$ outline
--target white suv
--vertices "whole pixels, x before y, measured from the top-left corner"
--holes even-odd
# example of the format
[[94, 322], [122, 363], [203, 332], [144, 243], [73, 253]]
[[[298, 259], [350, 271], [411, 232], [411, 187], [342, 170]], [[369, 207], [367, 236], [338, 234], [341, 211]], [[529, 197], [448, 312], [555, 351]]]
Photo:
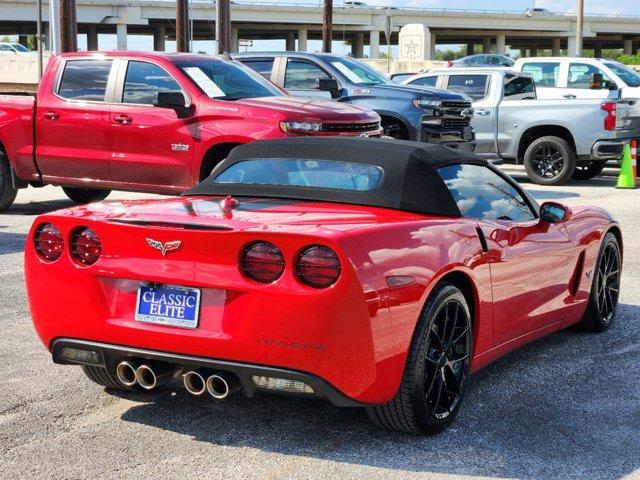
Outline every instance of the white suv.
[[574, 57], [539, 57], [537, 58], [522, 58], [515, 61], [514, 69], [530, 75], [535, 79], [538, 98], [543, 99], [574, 98], [618, 98], [619, 94], [623, 98], [640, 98], [640, 74], [631, 68], [614, 60]]

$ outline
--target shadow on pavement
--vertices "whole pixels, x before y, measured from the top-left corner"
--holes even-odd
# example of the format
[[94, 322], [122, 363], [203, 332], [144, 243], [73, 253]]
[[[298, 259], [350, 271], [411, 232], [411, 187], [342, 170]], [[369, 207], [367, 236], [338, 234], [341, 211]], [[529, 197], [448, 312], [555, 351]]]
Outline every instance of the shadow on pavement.
[[339, 409], [324, 402], [272, 396], [250, 400], [238, 395], [221, 404], [207, 398], [192, 397], [181, 388], [151, 395], [145, 404], [130, 409], [121, 416], [124, 420], [168, 430], [216, 445], [246, 447], [288, 455], [308, 456], [325, 460], [408, 471], [525, 478], [621, 478], [640, 469], [640, 402], [638, 392], [640, 381], [640, 306], [620, 305], [616, 324], [604, 334], [588, 334], [572, 329], [557, 333], [526, 346], [482, 370], [472, 378], [467, 399], [457, 420], [449, 430], [434, 437], [421, 437], [382, 431], [371, 425], [361, 409]]
[[18, 253], [23, 251], [26, 237], [26, 234], [16, 233], [4, 232], [0, 229], [0, 255]]
[[64, 199], [66, 200], [57, 200], [26, 203], [16, 203], [7, 210], [1, 213], [4, 215], [22, 215], [35, 216], [51, 212], [57, 210], [78, 205], [70, 200]]

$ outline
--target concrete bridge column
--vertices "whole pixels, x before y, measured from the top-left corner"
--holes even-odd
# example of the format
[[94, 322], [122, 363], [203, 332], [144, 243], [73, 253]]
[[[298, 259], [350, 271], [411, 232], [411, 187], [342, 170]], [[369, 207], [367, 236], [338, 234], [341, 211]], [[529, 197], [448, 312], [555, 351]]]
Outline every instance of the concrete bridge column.
[[431, 33], [430, 36], [430, 43], [429, 48], [430, 46], [429, 53], [429, 59], [431, 60], [435, 60], [436, 58], [436, 54], [437, 38], [435, 33]]
[[364, 33], [356, 33], [352, 41], [352, 56], [359, 59], [364, 57]]
[[629, 39], [625, 39], [624, 42], [624, 54], [627, 55], [632, 55], [633, 53], [633, 40]]
[[238, 28], [232, 27], [231, 29], [230, 42], [229, 53], [237, 53], [239, 50], [239, 35]]
[[577, 44], [577, 40], [575, 36], [569, 36], [567, 42], [567, 56], [579, 56], [577, 52], [578, 45]]
[[308, 33], [306, 29], [299, 29], [298, 32], [298, 51], [305, 52], [306, 52], [308, 48], [307, 45]]
[[467, 43], [466, 48], [466, 55], [469, 56], [474, 54], [475, 52], [475, 45], [472, 43]]
[[96, 25], [89, 25], [87, 31], [87, 51], [95, 51], [99, 50], [98, 41], [98, 36], [97, 29]]
[[483, 37], [483, 53], [487, 54], [490, 53], [491, 53], [491, 39], [488, 37]]
[[288, 32], [286, 33], [285, 42], [285, 50], [288, 51], [295, 51], [295, 32]]
[[370, 55], [369, 55], [371, 59], [379, 59], [380, 39], [380, 33], [377, 29], [370, 32]]
[[117, 50], [127, 50], [127, 25], [119, 23], [116, 25], [117, 45]]
[[561, 39], [559, 38], [553, 38], [552, 41], [552, 56], [557, 57], [561, 55]]
[[496, 53], [504, 55], [506, 52], [506, 38], [505, 34], [498, 34], [496, 38]]
[[597, 42], [594, 46], [594, 57], [599, 58], [603, 57], [602, 56], [602, 44], [601, 42]]
[[154, 51], [158, 51], [162, 52], [166, 50], [166, 27], [157, 27], [154, 33]]

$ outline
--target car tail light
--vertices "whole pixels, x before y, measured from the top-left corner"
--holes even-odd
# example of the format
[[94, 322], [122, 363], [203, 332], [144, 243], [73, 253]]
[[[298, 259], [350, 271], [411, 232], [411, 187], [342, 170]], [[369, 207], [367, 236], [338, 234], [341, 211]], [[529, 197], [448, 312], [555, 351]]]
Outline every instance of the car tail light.
[[71, 239], [71, 256], [83, 265], [92, 265], [98, 260], [101, 254], [101, 242], [97, 234], [89, 228], [82, 228], [75, 230]]
[[616, 129], [617, 118], [616, 113], [616, 104], [614, 103], [606, 102], [601, 105], [602, 110], [608, 113], [606, 114], [604, 121], [604, 126], [605, 130], [612, 131]]
[[256, 242], [247, 246], [241, 256], [241, 269], [244, 274], [255, 281], [262, 283], [271, 283], [278, 279], [282, 274], [284, 270], [285, 262], [282, 252], [273, 244], [266, 242]]
[[34, 235], [35, 248], [39, 255], [46, 260], [51, 261], [55, 261], [61, 256], [64, 249], [64, 239], [59, 230], [54, 225], [46, 223], [38, 227]]
[[341, 268], [340, 262], [336, 253], [327, 247], [317, 245], [306, 248], [299, 255], [296, 264], [296, 272], [301, 281], [310, 286], [316, 288], [325, 288], [334, 284], [340, 276]]

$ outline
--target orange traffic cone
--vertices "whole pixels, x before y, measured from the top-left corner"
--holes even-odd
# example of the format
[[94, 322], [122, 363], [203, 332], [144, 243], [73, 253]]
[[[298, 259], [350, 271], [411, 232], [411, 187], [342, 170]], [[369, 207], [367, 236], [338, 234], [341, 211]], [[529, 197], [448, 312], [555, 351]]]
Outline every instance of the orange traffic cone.
[[617, 183], [616, 188], [631, 189], [637, 188], [636, 182], [636, 178], [634, 170], [632, 163], [631, 152], [631, 147], [629, 143], [627, 143], [624, 148], [623, 153], [623, 157], [620, 172]]

